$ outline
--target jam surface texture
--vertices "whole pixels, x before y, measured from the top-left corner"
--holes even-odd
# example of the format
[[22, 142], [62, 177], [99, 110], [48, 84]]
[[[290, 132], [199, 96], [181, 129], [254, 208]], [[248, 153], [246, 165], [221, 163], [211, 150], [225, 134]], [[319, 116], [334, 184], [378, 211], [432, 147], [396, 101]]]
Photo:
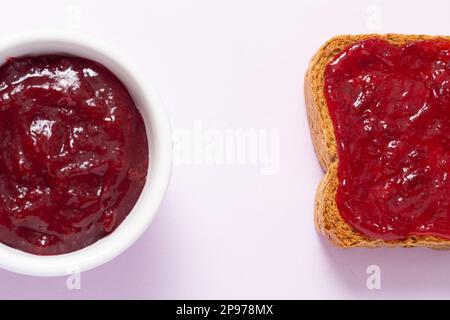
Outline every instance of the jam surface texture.
[[26, 252], [41, 255], [53, 255], [71, 252], [85, 247], [108, 235], [125, 219], [139, 197], [145, 182], [148, 166], [148, 146], [144, 123], [127, 90], [117, 77], [102, 65], [86, 59], [54, 55], [30, 57], [10, 58], [0, 69], [0, 242]]
[[431, 40], [414, 42], [401, 46], [395, 46], [386, 41], [378, 39], [368, 39], [350, 46], [337, 55], [326, 68], [324, 92], [334, 127], [337, 143], [339, 164], [338, 169], [339, 185], [336, 197], [338, 208], [344, 219], [363, 234], [373, 239], [398, 240], [412, 235], [450, 237], [450, 55], [450, 42], [445, 40]]

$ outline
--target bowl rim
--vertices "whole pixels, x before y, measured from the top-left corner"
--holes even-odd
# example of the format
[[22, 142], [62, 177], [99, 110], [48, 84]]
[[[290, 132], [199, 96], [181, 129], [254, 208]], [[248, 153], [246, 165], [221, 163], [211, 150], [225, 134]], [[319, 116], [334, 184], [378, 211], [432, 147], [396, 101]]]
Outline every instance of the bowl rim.
[[51, 256], [41, 256], [28, 253], [12, 248], [0, 243], [0, 267], [16, 273], [35, 276], [63, 276], [89, 270], [110, 261], [131, 246], [145, 231], [151, 223], [166, 193], [170, 179], [172, 168], [172, 143], [170, 123], [167, 114], [159, 97], [150, 85], [144, 81], [138, 70], [121, 52], [101, 40], [86, 34], [76, 31], [41, 29], [41, 30], [22, 32], [0, 39], [0, 65], [4, 63], [4, 59], [11, 56], [32, 55], [59, 53], [71, 54], [97, 61], [112, 71], [126, 86], [142, 115], [144, 119], [150, 151], [149, 169], [146, 182], [139, 198], [134, 207], [127, 217], [114, 232], [89, 246], [70, 253]]

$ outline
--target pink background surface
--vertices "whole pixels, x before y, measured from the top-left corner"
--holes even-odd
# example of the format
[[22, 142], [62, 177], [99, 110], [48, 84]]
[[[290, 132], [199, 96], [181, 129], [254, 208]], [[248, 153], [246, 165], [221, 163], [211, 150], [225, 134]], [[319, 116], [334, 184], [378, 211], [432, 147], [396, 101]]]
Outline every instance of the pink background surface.
[[[175, 130], [192, 128], [194, 122], [199, 121], [206, 127], [216, 129], [235, 128], [278, 129], [280, 137], [280, 166], [277, 175], [261, 176], [257, 165], [226, 166], [175, 165], [168, 194], [153, 225], [135, 245], [113, 261], [94, 270], [82, 273], [82, 290], [67, 290], [65, 278], [36, 278], [0, 271], [0, 298], [104, 298], [205, 299], [227, 298], [234, 299], [369, 298], [450, 298], [450, 252], [421, 249], [342, 250], [333, 247], [315, 232], [313, 225], [313, 202], [315, 190], [323, 174], [312, 150], [303, 102], [303, 77], [309, 59], [318, 47], [331, 36], [342, 33], [398, 32], [403, 33], [450, 34], [450, 1], [337, 1], [239, 0], [217, 1], [204, 0], [126, 1], [42, 1], [35, 2], [15, 0], [2, 3], [1, 37], [20, 31], [42, 28], [74, 28], [98, 37], [121, 49], [140, 67], [163, 99]], [[370, 291], [366, 287], [366, 267], [374, 264], [381, 267], [381, 290]]]

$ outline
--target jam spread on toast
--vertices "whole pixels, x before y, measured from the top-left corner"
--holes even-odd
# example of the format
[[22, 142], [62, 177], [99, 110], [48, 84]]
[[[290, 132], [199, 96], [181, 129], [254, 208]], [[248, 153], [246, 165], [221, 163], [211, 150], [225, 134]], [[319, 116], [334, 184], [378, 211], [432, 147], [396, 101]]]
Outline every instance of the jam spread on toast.
[[148, 163], [148, 144], [143, 120], [127, 90], [117, 77], [102, 65], [86, 59], [66, 56], [49, 55], [32, 57], [10, 58], [0, 69], [0, 242], [14, 248], [30, 253], [41, 255], [51, 255], [67, 253], [86, 247], [109, 234], [124, 220], [138, 199], [146, 179]]
[[324, 93], [334, 128], [338, 153], [338, 171], [339, 185], [336, 198], [338, 208], [343, 218], [354, 228], [370, 238], [388, 240], [399, 240], [411, 236], [439, 236], [450, 240], [450, 41], [438, 39], [415, 41], [399, 46], [380, 39], [367, 39], [351, 45], [338, 54], [326, 67]]

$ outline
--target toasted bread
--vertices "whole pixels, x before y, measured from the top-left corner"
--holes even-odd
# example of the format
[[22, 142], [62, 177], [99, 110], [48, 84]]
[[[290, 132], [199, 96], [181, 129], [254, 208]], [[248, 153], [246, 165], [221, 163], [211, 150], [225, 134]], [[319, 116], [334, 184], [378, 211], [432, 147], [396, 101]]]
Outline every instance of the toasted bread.
[[334, 37], [325, 43], [314, 56], [311, 61], [305, 77], [305, 99], [310, 130], [314, 148], [321, 165], [326, 173], [317, 190], [315, 206], [315, 224], [318, 232], [324, 234], [333, 243], [337, 246], [345, 248], [358, 247], [426, 247], [438, 249], [450, 249], [450, 240], [433, 236], [411, 236], [401, 240], [389, 241], [369, 238], [354, 228], [344, 220], [339, 211], [336, 201], [336, 194], [339, 184], [337, 172], [338, 164], [337, 146], [333, 127], [324, 93], [325, 68], [332, 61], [334, 57], [351, 44], [369, 38], [377, 38], [386, 40], [395, 45], [403, 45], [413, 41], [435, 39], [446, 39], [450, 41], [450, 37], [442, 36], [412, 35], [388, 34], [381, 35], [375, 34], [365, 35], [342, 35]]

